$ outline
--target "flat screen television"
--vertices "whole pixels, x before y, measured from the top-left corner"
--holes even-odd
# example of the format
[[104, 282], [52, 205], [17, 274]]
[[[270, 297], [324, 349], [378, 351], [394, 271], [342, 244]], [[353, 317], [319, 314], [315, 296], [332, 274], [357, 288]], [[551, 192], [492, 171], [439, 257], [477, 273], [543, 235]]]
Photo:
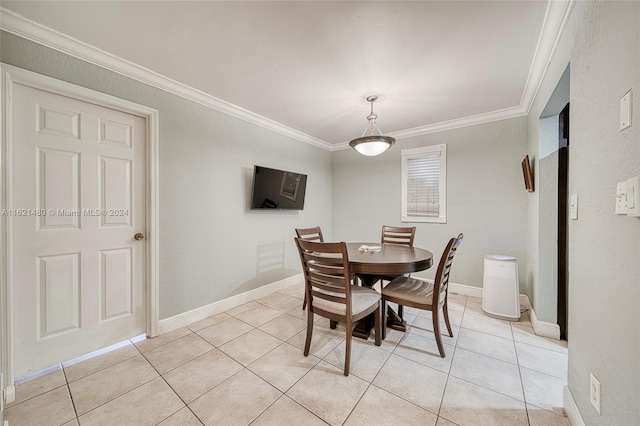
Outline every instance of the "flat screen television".
[[253, 185], [251, 209], [303, 210], [305, 198], [307, 175], [294, 172], [274, 169], [256, 165], [254, 166]]
[[532, 169], [530, 164], [528, 155], [526, 155], [522, 162], [523, 176], [524, 177], [525, 189], [529, 192], [534, 192], [534, 181]]

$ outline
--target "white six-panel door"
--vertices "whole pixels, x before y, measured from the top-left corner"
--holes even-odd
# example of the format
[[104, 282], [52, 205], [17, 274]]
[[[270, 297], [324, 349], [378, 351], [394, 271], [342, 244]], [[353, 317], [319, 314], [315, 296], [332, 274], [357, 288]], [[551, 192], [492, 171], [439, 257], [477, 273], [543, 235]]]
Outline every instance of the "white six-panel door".
[[13, 212], [13, 306], [15, 378], [146, 332], [145, 301], [145, 243], [134, 239], [135, 234], [145, 232], [145, 118], [18, 84], [13, 86]]

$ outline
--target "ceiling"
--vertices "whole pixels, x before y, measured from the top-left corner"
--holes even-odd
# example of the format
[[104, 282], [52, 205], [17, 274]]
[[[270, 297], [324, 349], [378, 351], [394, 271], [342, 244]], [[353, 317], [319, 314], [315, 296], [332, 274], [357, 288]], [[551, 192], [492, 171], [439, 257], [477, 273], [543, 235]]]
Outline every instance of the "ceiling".
[[[561, 22], [548, 16], [554, 2], [540, 1], [415, 1], [408, 2], [330, 1], [271, 2], [221, 1], [144, 1], [22, 2], [2, 1], [3, 8], [118, 57], [124, 65], [132, 63], [179, 83], [200, 96], [208, 97], [228, 108], [270, 123], [271, 127], [290, 128], [302, 139], [331, 150], [345, 147], [349, 140], [361, 135], [366, 126], [369, 107], [365, 99], [370, 93], [380, 96], [375, 106], [380, 128], [387, 134], [405, 137], [441, 128], [444, 122], [454, 127], [478, 121], [525, 114], [541, 77]], [[11, 31], [8, 21], [6, 12], [3, 16], [3, 29]]]

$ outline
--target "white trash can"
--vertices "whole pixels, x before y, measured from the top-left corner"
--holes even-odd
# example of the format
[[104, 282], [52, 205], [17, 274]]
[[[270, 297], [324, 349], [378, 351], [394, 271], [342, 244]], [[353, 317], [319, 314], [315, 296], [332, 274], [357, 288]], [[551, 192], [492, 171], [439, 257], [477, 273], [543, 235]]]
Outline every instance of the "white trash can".
[[520, 317], [518, 269], [516, 257], [500, 255], [485, 255], [484, 262], [483, 293], [482, 306], [483, 310], [487, 315], [498, 318], [513, 321], [518, 321]]

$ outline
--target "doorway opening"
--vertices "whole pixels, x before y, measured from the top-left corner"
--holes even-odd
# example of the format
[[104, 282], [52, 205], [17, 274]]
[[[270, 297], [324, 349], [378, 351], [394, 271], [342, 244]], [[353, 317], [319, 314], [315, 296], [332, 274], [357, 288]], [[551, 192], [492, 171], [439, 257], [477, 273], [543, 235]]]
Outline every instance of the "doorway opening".
[[568, 212], [569, 197], [568, 190], [570, 108], [569, 103], [570, 89], [570, 68], [567, 67], [540, 117], [539, 124], [540, 135], [539, 140], [538, 174], [539, 178], [539, 255], [538, 287], [534, 295], [537, 316], [541, 320], [558, 326], [557, 331], [560, 339], [567, 339], [569, 334], [568, 325]]

